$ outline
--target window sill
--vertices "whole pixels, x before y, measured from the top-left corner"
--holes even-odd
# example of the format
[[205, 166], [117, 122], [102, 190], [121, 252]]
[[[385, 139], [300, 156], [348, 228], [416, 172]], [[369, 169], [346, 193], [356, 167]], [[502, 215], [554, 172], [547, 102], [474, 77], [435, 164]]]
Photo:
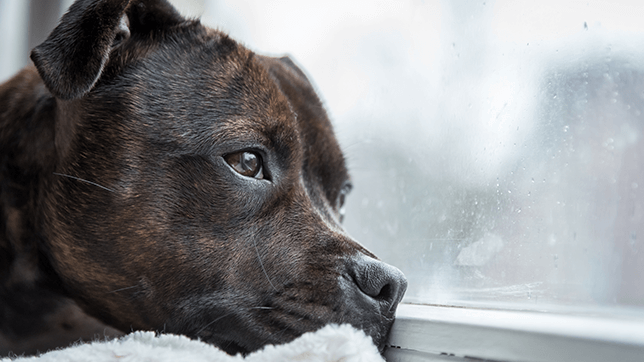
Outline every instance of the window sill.
[[481, 360], [504, 361], [644, 361], [644, 323], [640, 321], [561, 315], [531, 312], [500, 311], [454, 307], [430, 306], [404, 304], [399, 306], [396, 321], [393, 326], [385, 356], [388, 362]]

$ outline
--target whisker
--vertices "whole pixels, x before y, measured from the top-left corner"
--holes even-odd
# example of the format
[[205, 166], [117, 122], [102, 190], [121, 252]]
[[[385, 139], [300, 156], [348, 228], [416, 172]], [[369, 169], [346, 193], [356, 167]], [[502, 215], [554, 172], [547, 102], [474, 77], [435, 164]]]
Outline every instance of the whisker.
[[137, 285], [131, 286], [130, 287], [126, 287], [118, 289], [108, 292], [109, 293], [115, 293], [121, 291], [130, 289], [139, 287], [138, 283]]
[[286, 332], [290, 329], [288, 328], [284, 328], [273, 336], [274, 338], [279, 340], [282, 336]]
[[205, 329], [216, 322], [234, 313], [232, 312], [230, 313], [228, 313], [221, 316], [208, 323], [200, 329], [197, 331], [195, 335], [198, 335]]
[[87, 180], [77, 177], [70, 175], [58, 173], [54, 172], [53, 174], [59, 176], [61, 176], [69, 178], [83, 182], [96, 186], [103, 189], [114, 193], [116, 191], [114, 190], [101, 185], [88, 180]]
[[257, 247], [255, 239], [253, 239], [253, 244], [257, 254], [259, 261], [261, 267], [269, 283], [276, 292], [277, 290], [271, 281], [263, 265], [262, 260]]
[[[231, 312], [223, 315], [215, 319], [204, 326], [196, 332], [196, 336], [200, 333], [205, 329], [214, 323], [220, 320], [225, 317], [229, 316], [230, 315], [235, 313]], [[248, 309], [265, 309], [269, 310], [276, 309], [273, 307], [259, 306], [257, 307], [251, 307]], [[165, 330], [165, 325], [164, 328]]]

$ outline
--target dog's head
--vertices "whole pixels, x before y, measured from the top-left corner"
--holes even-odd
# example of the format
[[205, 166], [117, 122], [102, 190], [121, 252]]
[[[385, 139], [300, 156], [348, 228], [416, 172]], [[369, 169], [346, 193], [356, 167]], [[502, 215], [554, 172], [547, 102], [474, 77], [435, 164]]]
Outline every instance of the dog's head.
[[383, 344], [407, 284], [400, 270], [381, 262], [344, 232], [341, 225], [344, 198], [351, 187], [345, 163], [325, 111], [305, 75], [287, 58], [276, 59], [258, 56], [220, 32], [202, 26], [198, 21], [184, 19], [164, 0], [79, 0], [73, 5], [49, 38], [32, 52], [32, 58], [48, 90], [55, 96], [53, 141], [55, 150], [38, 192], [40, 248], [62, 289], [93, 315], [122, 330], [149, 329], [185, 334], [216, 344], [228, 352], [249, 352], [269, 343], [282, 343], [329, 323], [349, 323], [367, 332], [379, 346]]

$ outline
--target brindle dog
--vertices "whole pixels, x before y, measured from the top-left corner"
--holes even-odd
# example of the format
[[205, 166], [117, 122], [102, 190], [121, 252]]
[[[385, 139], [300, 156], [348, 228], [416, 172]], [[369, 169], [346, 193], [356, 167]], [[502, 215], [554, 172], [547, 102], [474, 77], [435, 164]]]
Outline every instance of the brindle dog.
[[199, 21], [183, 19], [165, 0], [77, 0], [48, 39], [30, 54], [36, 67], [28, 67], [0, 87], [0, 352], [32, 353], [105, 331], [98, 321], [121, 331], [154, 330], [187, 335], [213, 343], [229, 353], [254, 351], [268, 343], [283, 343], [329, 323], [349, 323], [365, 331], [382, 348], [394, 318], [394, 312], [407, 286], [401, 271], [378, 260], [344, 232], [341, 226], [343, 202], [351, 187], [345, 163], [327, 115], [306, 76], [287, 58], [276, 59], [256, 55], [221, 32], [202, 26]]

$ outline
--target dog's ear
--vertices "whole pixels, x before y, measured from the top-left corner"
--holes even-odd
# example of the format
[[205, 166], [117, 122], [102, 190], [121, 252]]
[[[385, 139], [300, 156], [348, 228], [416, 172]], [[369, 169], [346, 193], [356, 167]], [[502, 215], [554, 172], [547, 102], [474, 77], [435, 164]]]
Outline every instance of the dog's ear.
[[50, 92], [57, 97], [64, 99], [72, 99], [80, 97], [92, 89], [98, 79], [108, 59], [115, 40], [118, 42], [121, 38], [129, 36], [129, 30], [127, 18], [124, 14], [130, 0], [78, 0], [72, 6], [46, 40], [31, 52], [31, 58], [36, 66], [40, 75]]

